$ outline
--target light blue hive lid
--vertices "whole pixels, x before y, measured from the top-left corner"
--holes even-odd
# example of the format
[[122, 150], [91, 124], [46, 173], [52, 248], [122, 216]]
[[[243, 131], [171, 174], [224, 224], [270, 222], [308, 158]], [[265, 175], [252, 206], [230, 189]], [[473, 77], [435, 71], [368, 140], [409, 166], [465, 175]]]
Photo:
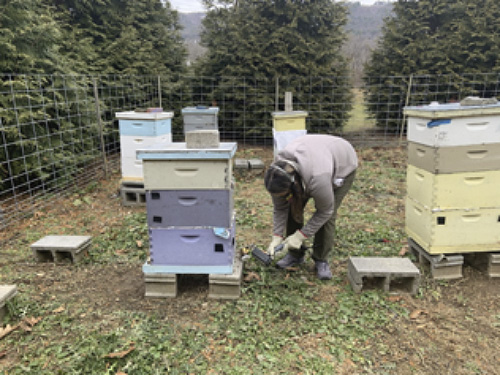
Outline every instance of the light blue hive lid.
[[144, 112], [129, 111], [125, 112], [116, 112], [115, 114], [116, 118], [124, 120], [159, 120], [171, 118], [174, 116], [174, 112]]
[[143, 149], [137, 149], [136, 152], [137, 159], [142, 160], [198, 160], [231, 159], [234, 155], [237, 149], [237, 142], [221, 142], [218, 148], [195, 149], [191, 148], [187, 148], [185, 142], [172, 142], [174, 143], [160, 144], [155, 144]]

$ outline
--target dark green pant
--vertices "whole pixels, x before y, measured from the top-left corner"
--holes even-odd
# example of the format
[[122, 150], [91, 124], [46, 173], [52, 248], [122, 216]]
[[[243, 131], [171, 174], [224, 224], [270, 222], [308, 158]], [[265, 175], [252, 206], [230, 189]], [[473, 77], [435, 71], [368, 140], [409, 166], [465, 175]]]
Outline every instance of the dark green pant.
[[[313, 247], [313, 252], [312, 256], [314, 260], [327, 261], [329, 254], [333, 248], [336, 224], [337, 211], [341, 204], [345, 196], [351, 187], [355, 178], [356, 172], [355, 170], [344, 179], [344, 184], [340, 187], [334, 187], [334, 212], [330, 218], [318, 231], [314, 236]], [[303, 227], [304, 223], [299, 223], [294, 220], [291, 214], [291, 211], [289, 211], [287, 222], [286, 236], [293, 234], [297, 230]], [[290, 250], [290, 253], [296, 257], [302, 257], [305, 251], [305, 247], [299, 250]]]

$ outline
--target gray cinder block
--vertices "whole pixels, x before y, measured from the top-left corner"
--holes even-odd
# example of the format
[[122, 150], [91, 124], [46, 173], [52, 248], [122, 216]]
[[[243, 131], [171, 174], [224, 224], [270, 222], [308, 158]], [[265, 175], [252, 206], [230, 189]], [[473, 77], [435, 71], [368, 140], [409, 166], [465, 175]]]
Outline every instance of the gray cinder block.
[[364, 257], [350, 257], [348, 263], [348, 278], [355, 292], [360, 292], [364, 289], [371, 287], [379, 288], [391, 293], [400, 292], [406, 292], [415, 295], [418, 291], [420, 279], [420, 272], [416, 266], [407, 258]]
[[80, 260], [87, 254], [92, 241], [92, 236], [50, 235], [39, 240], [31, 245], [31, 249], [35, 257], [38, 262], [61, 262], [67, 259], [74, 263], [78, 262]]
[[263, 170], [265, 166], [263, 161], [259, 159], [250, 159], [248, 161], [250, 169], [255, 170]]
[[465, 254], [465, 262], [478, 269], [486, 273], [488, 277], [493, 278], [500, 277], [500, 252], [498, 253], [481, 253]]
[[249, 161], [245, 159], [235, 159], [234, 164], [234, 169], [239, 170], [245, 170], [249, 169]]
[[0, 285], [0, 322], [2, 322], [6, 312], [5, 304], [17, 294], [17, 286], [15, 285]]
[[210, 130], [199, 130], [189, 131], [185, 133], [186, 148], [191, 149], [217, 148], [218, 148], [220, 144], [219, 131], [214, 129]]
[[243, 262], [239, 256], [235, 256], [233, 266], [233, 274], [209, 274], [209, 292], [208, 297], [214, 299], [238, 299], [241, 295], [241, 284], [243, 272]]
[[145, 297], [172, 298], [176, 298], [178, 291], [178, 282], [177, 274], [167, 273], [148, 273], [144, 272], [145, 288]]
[[146, 195], [143, 181], [139, 182], [122, 181], [121, 183], [120, 192], [122, 200], [122, 204], [125, 206], [146, 206]]
[[420, 245], [410, 238], [408, 242], [411, 253], [415, 255], [419, 264], [426, 264], [430, 266], [431, 274], [434, 279], [441, 279], [445, 280], [462, 278], [462, 271], [464, 260], [463, 255], [457, 254], [444, 254], [432, 255], [425, 251]]

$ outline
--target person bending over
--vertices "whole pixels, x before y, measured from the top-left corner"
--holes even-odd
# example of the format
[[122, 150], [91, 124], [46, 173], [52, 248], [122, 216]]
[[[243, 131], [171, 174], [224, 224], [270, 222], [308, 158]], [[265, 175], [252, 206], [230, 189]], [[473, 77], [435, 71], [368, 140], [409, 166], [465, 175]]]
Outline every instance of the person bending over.
[[[273, 207], [273, 237], [266, 251], [273, 257], [277, 246], [283, 243], [286, 254], [276, 265], [283, 269], [303, 263], [306, 249], [303, 243], [306, 239], [314, 236], [312, 257], [315, 262], [315, 268], [319, 279], [328, 280], [332, 278], [328, 257], [333, 247], [337, 210], [353, 183], [358, 165], [357, 155], [351, 144], [342, 138], [328, 135], [305, 135], [295, 139], [277, 154], [275, 160], [266, 171], [264, 179], [265, 187], [272, 197]], [[315, 210], [309, 221], [304, 225], [304, 209], [310, 197], [314, 200]]]

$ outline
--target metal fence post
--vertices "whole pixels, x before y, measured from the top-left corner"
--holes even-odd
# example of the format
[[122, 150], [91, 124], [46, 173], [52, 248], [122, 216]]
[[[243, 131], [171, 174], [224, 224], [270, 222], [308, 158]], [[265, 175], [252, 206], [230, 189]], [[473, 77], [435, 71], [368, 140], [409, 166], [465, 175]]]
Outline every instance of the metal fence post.
[[162, 100], [161, 83], [161, 78], [159, 74], [158, 77], [158, 92], [159, 104], [159, 108], [162, 108]]
[[275, 81], [275, 111], [277, 112], [279, 109], [279, 78], [277, 75]]
[[[413, 74], [411, 74], [409, 78], [409, 82], [408, 86], [407, 93], [405, 101], [405, 106], [408, 106], [411, 93], [411, 90], [413, 78]], [[405, 129], [406, 121], [406, 116], [403, 112], [403, 116], [401, 128], [399, 143], [399, 146], [401, 146], [403, 135]]]
[[94, 94], [96, 109], [96, 113], [99, 130], [99, 134], [100, 138], [102, 153], [105, 179], [108, 179], [108, 164], [106, 154], [106, 149], [104, 140], [103, 127], [102, 123], [100, 107], [98, 91], [97, 81], [94, 76], [93, 81]]

